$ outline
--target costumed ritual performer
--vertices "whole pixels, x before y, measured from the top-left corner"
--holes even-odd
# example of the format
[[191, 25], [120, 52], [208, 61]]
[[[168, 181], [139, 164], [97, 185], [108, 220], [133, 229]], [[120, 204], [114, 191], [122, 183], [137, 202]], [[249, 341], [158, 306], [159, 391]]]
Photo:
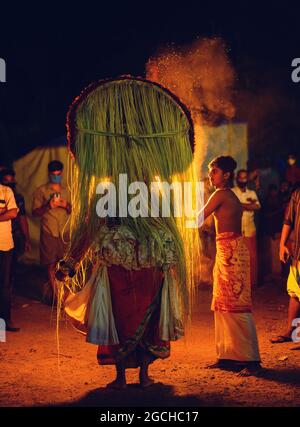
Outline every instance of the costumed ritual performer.
[[[99, 364], [112, 364], [116, 366], [116, 378], [108, 387], [126, 388], [125, 368], [140, 368], [140, 386], [148, 386], [152, 382], [148, 375], [148, 365], [157, 358], [167, 358], [170, 353], [170, 341], [179, 339], [184, 333], [184, 324], [189, 315], [191, 297], [195, 279], [194, 272], [199, 262], [199, 244], [198, 229], [186, 227], [186, 217], [173, 214], [180, 203], [181, 193], [171, 191], [171, 211], [161, 215], [157, 211], [168, 195], [164, 184], [177, 186], [186, 182], [197, 183], [192, 163], [193, 137], [192, 124], [187, 110], [171, 93], [160, 86], [146, 80], [122, 77], [116, 80], [105, 80], [89, 86], [73, 103], [68, 114], [67, 123], [69, 148], [74, 161], [71, 175], [72, 206], [70, 251], [61, 263], [57, 274], [58, 278], [74, 276], [63, 281], [64, 287], [71, 291], [65, 302], [65, 310], [79, 329], [86, 331], [86, 340], [99, 346], [97, 355]], [[159, 192], [159, 198], [151, 197], [153, 188]], [[197, 224], [195, 209], [194, 218]]]
[[240, 376], [247, 376], [257, 372], [260, 367], [260, 357], [256, 330], [251, 310], [250, 258], [248, 249], [241, 231], [242, 215], [243, 210], [240, 202], [230, 187], [233, 179], [233, 172], [237, 165], [234, 159], [229, 156], [219, 156], [211, 161], [209, 165], [209, 177], [211, 184], [215, 187], [215, 191], [208, 200], [201, 213], [203, 220], [213, 213], [216, 227], [216, 259], [213, 274], [214, 278], [213, 287], [213, 298], [211, 307], [214, 312], [216, 348], [218, 361], [211, 368], [231, 369], [238, 370]]

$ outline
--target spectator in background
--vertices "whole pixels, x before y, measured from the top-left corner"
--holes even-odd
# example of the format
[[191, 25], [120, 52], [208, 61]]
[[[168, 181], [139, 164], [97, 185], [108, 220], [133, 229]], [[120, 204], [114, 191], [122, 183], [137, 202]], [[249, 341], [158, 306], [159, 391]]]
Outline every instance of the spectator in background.
[[277, 186], [273, 184], [270, 184], [262, 209], [262, 221], [264, 237], [264, 274], [273, 276], [273, 274], [282, 272], [281, 265], [277, 255], [279, 251], [280, 236], [285, 209], [281, 199], [279, 191]]
[[248, 174], [248, 179], [247, 188], [256, 192], [256, 193], [259, 191], [260, 187], [260, 174], [258, 166], [256, 162], [252, 160], [247, 162]]
[[263, 223], [264, 233], [274, 239], [277, 234], [281, 232], [282, 225], [284, 214], [284, 204], [280, 198], [280, 194], [276, 185], [271, 184], [268, 189], [262, 211], [263, 215]]
[[280, 182], [280, 178], [278, 172], [273, 168], [272, 163], [270, 159], [263, 159], [260, 161], [259, 176], [259, 189], [257, 190], [257, 194], [262, 204], [263, 204], [268, 192], [269, 188], [269, 186], [273, 184], [279, 187]]
[[30, 239], [29, 230], [25, 207], [25, 201], [23, 196], [16, 191], [16, 186], [15, 173], [13, 169], [7, 168], [0, 171], [0, 183], [8, 187], [13, 191], [16, 203], [19, 210], [17, 217], [12, 220], [12, 231], [14, 243], [14, 253], [17, 258], [22, 255], [25, 251], [29, 251], [31, 247], [30, 243]]
[[41, 218], [40, 249], [40, 260], [42, 265], [46, 265], [48, 270], [48, 278], [51, 290], [53, 300], [56, 296], [55, 275], [55, 268], [58, 261], [63, 258], [67, 247], [67, 243], [69, 239], [67, 224], [68, 218], [71, 212], [70, 195], [69, 191], [62, 184], [63, 164], [59, 161], [55, 160], [48, 163], [49, 182], [41, 186], [34, 192], [32, 210], [33, 216]]
[[256, 192], [247, 188], [248, 178], [248, 174], [246, 170], [242, 169], [237, 172], [236, 181], [236, 186], [232, 190], [236, 195], [240, 201], [242, 205], [243, 209], [242, 220], [242, 233], [245, 238], [246, 243], [250, 253], [250, 262], [251, 284], [253, 286], [257, 285], [257, 251], [256, 228], [254, 220], [254, 213], [260, 209], [260, 204]]
[[[279, 196], [280, 203], [282, 207], [283, 214], [283, 218], [286, 211], [288, 207], [292, 192], [292, 187], [288, 181], [284, 180], [285, 181], [282, 181], [280, 185]], [[290, 266], [285, 263], [281, 262], [281, 279], [286, 280], [288, 276], [289, 272], [289, 267]], [[289, 243], [288, 244], [292, 247], [293, 236], [293, 232], [289, 239]]]
[[[287, 211], [286, 209], [281, 235], [279, 256], [282, 263], [290, 262], [290, 271], [287, 282], [287, 291], [290, 297], [287, 324], [285, 330], [279, 335], [271, 339], [271, 343], [282, 343], [292, 341], [292, 333], [295, 326], [293, 322], [300, 316], [300, 189], [298, 189], [293, 192]], [[290, 251], [287, 245], [289, 239], [292, 231], [294, 231], [294, 242], [292, 251]]]
[[288, 164], [285, 175], [285, 179], [290, 183], [290, 185], [294, 187], [296, 184], [300, 182], [300, 169], [297, 165], [297, 158], [295, 154], [290, 154], [288, 157], [287, 162]]
[[17, 217], [18, 210], [12, 190], [9, 188], [0, 184], [0, 318], [5, 321], [6, 331], [17, 332], [21, 329], [12, 323], [11, 318], [11, 265], [14, 245], [13, 240], [12, 233], [11, 220]]
[[12, 287], [16, 285], [14, 282], [16, 278], [17, 265], [18, 259], [25, 251], [29, 251], [31, 249], [28, 223], [25, 208], [25, 202], [24, 197], [20, 194], [16, 192], [16, 188], [15, 173], [13, 169], [9, 168], [5, 168], [0, 171], [0, 183], [8, 187], [13, 191], [15, 199], [18, 209], [18, 213], [17, 217], [12, 220], [12, 232], [14, 244], [11, 269], [11, 273]]

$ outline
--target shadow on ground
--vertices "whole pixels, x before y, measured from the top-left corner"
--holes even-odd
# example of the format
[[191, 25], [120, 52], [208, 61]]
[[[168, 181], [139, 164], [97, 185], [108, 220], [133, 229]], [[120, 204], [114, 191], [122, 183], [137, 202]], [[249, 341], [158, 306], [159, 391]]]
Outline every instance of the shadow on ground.
[[286, 369], [273, 369], [265, 368], [258, 374], [259, 378], [262, 378], [271, 381], [279, 383], [287, 384], [296, 386], [300, 387], [300, 369], [294, 369], [290, 368]]
[[[138, 384], [130, 384], [126, 390], [114, 390], [103, 388], [94, 389], [79, 399], [73, 401], [57, 403], [50, 406], [55, 407], [121, 407], [193, 407], [216, 406], [224, 406], [224, 401], [220, 395], [215, 395], [214, 397], [210, 395], [208, 399], [193, 395], [179, 396], [174, 394], [174, 388], [171, 386], [158, 383], [145, 389], [141, 389]], [[228, 407], [228, 402], [225, 403]]]
[[13, 276], [13, 287], [17, 294], [27, 298], [44, 302], [44, 294], [47, 287], [48, 289], [48, 281], [47, 270], [44, 266], [19, 263], [18, 264]]

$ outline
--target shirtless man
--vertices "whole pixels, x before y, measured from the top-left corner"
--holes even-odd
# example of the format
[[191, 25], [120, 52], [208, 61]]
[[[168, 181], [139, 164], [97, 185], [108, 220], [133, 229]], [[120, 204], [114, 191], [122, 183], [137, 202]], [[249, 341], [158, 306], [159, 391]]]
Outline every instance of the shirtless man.
[[231, 156], [221, 156], [212, 160], [209, 165], [209, 178], [215, 190], [200, 213], [204, 220], [213, 213], [216, 230], [216, 259], [214, 270], [213, 298], [211, 307], [214, 312], [217, 362], [209, 368], [232, 369], [239, 369], [239, 376], [248, 376], [257, 372], [260, 367], [260, 358], [256, 331], [251, 311], [250, 259], [248, 250], [241, 232], [242, 206], [237, 197], [230, 188], [233, 178], [233, 172], [237, 164]]

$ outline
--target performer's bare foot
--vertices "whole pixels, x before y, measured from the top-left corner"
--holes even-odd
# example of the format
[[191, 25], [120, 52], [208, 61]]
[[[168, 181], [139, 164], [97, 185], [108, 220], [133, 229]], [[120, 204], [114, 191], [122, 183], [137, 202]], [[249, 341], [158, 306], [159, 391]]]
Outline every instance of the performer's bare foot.
[[224, 369], [226, 368], [226, 364], [222, 361], [221, 360], [217, 360], [217, 362], [213, 364], [209, 365], [206, 366], [205, 369]]
[[126, 381], [118, 379], [117, 379], [113, 381], [112, 382], [107, 384], [106, 388], [111, 389], [122, 390], [127, 388], [127, 386]]
[[146, 376], [141, 377], [140, 375], [140, 384], [142, 388], [146, 388], [150, 386], [156, 382], [152, 379], [147, 375], [148, 376]]
[[116, 366], [116, 379], [110, 383], [107, 384], [106, 388], [113, 389], [121, 390], [127, 388], [126, 379], [125, 369], [122, 363], [117, 363]]
[[151, 379], [148, 374], [148, 369], [149, 363], [143, 363], [140, 368], [139, 378], [140, 380], [140, 384], [142, 388], [146, 388], [150, 386], [154, 383], [154, 380]]

